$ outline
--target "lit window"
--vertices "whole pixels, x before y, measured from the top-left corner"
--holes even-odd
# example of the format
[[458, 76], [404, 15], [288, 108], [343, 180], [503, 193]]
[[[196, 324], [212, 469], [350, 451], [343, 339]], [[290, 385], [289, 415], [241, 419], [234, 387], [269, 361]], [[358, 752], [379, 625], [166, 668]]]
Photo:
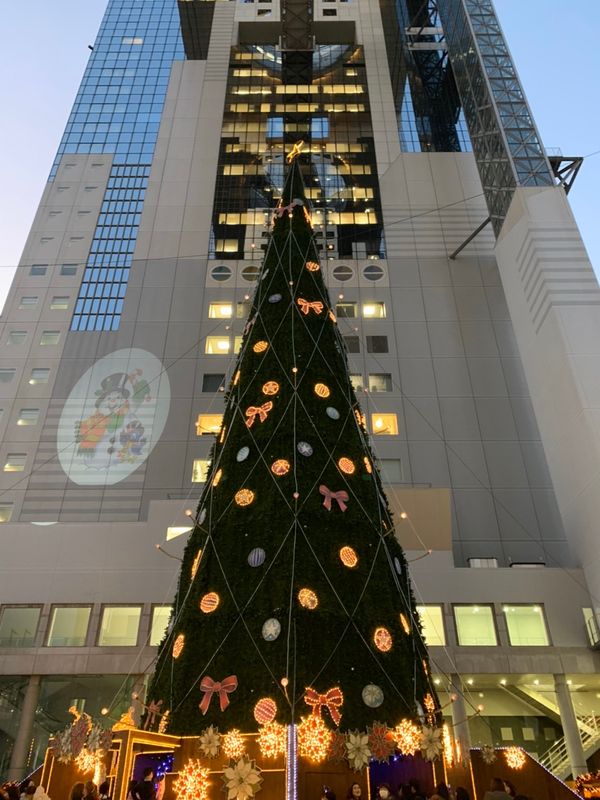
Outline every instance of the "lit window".
[[357, 314], [357, 303], [337, 303], [336, 306], [336, 316], [339, 318], [355, 318]]
[[240, 352], [242, 346], [243, 338], [242, 336], [235, 336], [234, 339], [234, 353], [237, 354]]
[[377, 413], [371, 415], [371, 429], [373, 434], [378, 435], [398, 435], [398, 428], [397, 415], [394, 413], [387, 413], [383, 414]]
[[192, 473], [192, 483], [205, 483], [207, 479], [210, 462], [209, 460], [201, 459], [194, 459]]
[[497, 644], [496, 633], [492, 607], [483, 605], [456, 605], [454, 609], [458, 642], [462, 646], [493, 646]]
[[40, 614], [40, 608], [16, 607], [3, 607], [0, 619], [0, 647], [30, 647], [34, 645]]
[[90, 606], [84, 607], [55, 607], [52, 612], [47, 644], [50, 647], [81, 647], [85, 644], [91, 610]]
[[225, 336], [210, 336], [206, 338], [205, 345], [205, 353], [212, 355], [226, 355], [230, 353], [231, 347], [231, 341], [229, 337]]
[[2, 502], [0, 505], [0, 523], [5, 523], [10, 522], [12, 516], [13, 508], [13, 503], [7, 502]]
[[21, 345], [25, 343], [27, 336], [27, 331], [10, 331], [8, 338], [8, 343], [12, 345]]
[[78, 266], [77, 264], [62, 264], [60, 271], [60, 276], [73, 276], [77, 274], [77, 270]]
[[18, 308], [20, 310], [29, 310], [33, 308], [37, 305], [38, 300], [38, 296], [23, 296], [20, 300]]
[[50, 371], [48, 368], [33, 368], [30, 375], [29, 384], [32, 385], [44, 384], [48, 382]]
[[549, 642], [542, 607], [538, 605], [518, 605], [514, 606], [504, 606], [503, 611], [505, 616], [510, 644], [514, 646], [547, 646]]
[[122, 37], [122, 44], [127, 45], [142, 45], [145, 40], [141, 37]]
[[161, 642], [166, 634], [171, 615], [172, 607], [170, 606], [156, 606], [153, 608], [149, 646], [158, 646]]
[[20, 472], [24, 471], [27, 454], [23, 453], [9, 453], [3, 468], [3, 472]]
[[386, 318], [386, 310], [384, 302], [371, 302], [363, 304], [362, 309], [363, 317], [370, 318]]
[[436, 605], [428, 605], [426, 606], [417, 606], [416, 610], [420, 618], [424, 641], [427, 646], [445, 646], [446, 642], [445, 635], [442, 606]]
[[216, 392], [224, 386], [225, 374], [221, 373], [216, 374], [204, 373], [202, 380], [202, 392]]
[[51, 301], [50, 306], [50, 310], [67, 310], [69, 305], [69, 296], [54, 296]]
[[166, 541], [170, 541], [184, 534], [191, 532], [192, 527], [188, 526], [171, 526], [167, 528], [166, 535]]
[[402, 470], [402, 463], [400, 459], [381, 459], [378, 463], [383, 480], [388, 483], [401, 483], [403, 479]]
[[388, 347], [388, 340], [387, 336], [366, 336], [367, 353], [385, 353], [389, 352]]
[[38, 421], [39, 415], [39, 409], [35, 408], [24, 408], [20, 411], [17, 423], [18, 426], [25, 426], [36, 425]]
[[0, 383], [7, 383], [12, 381], [16, 371], [14, 368], [0, 368]]
[[216, 252], [228, 252], [230, 253], [237, 252], [239, 247], [238, 239], [217, 239], [215, 247]]
[[329, 135], [329, 118], [316, 116], [311, 119], [311, 140], [320, 139], [327, 139]]
[[196, 421], [196, 435], [198, 436], [210, 434], [214, 435], [218, 434], [221, 428], [223, 414], [199, 414]]
[[54, 345], [58, 344], [60, 337], [60, 331], [43, 331], [40, 341], [40, 345]]
[[211, 303], [209, 306], [209, 312], [208, 316], [212, 319], [228, 319], [232, 317], [233, 313], [233, 307], [231, 303]]
[[103, 609], [98, 640], [98, 645], [110, 647], [119, 646], [133, 646], [137, 644], [139, 624], [141, 616], [141, 606], [133, 606], [115, 607], [111, 606]]
[[33, 265], [30, 267], [29, 274], [31, 276], [45, 276], [47, 269], [47, 265], [43, 265], [37, 264], [39, 265]]
[[360, 340], [358, 336], [350, 335], [343, 337], [347, 352], [350, 354], [355, 354], [360, 352]]
[[350, 374], [349, 377], [354, 391], [363, 391], [364, 387], [364, 383], [362, 374]]
[[391, 374], [383, 373], [373, 373], [369, 375], [369, 392], [392, 392], [392, 381]]

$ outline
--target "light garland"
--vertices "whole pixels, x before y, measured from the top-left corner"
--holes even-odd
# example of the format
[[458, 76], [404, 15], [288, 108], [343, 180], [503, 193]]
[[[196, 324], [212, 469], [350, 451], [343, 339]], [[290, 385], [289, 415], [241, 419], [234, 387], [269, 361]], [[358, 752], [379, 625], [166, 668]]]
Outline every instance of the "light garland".
[[212, 483], [212, 487], [217, 487], [221, 479], [223, 474], [222, 469], [218, 469], [214, 476]]
[[232, 730], [223, 735], [221, 744], [223, 752], [228, 758], [235, 759], [241, 758], [245, 752], [245, 744], [244, 739], [241, 733], [238, 729], [232, 729]]
[[307, 270], [313, 272], [319, 271], [320, 270], [320, 266], [317, 262], [307, 261], [305, 265]]
[[218, 440], [221, 445], [224, 441], [226, 432], [226, 426], [223, 426], [220, 433], [219, 440]]
[[161, 717], [159, 722], [158, 731], [159, 734], [163, 734], [167, 733], [168, 725], [169, 724], [170, 710], [167, 709]]
[[240, 370], [236, 371], [233, 381], [233, 386], [235, 386], [238, 384], [240, 377]]
[[297, 788], [298, 766], [297, 739], [297, 725], [289, 725], [288, 730], [286, 754], [286, 800], [297, 800], [298, 795]]
[[505, 749], [504, 754], [507, 766], [512, 769], [519, 770], [523, 768], [526, 762], [526, 757], [522, 748], [515, 746], [510, 746]]
[[263, 340], [256, 342], [253, 347], [253, 352], [258, 354], [263, 352], [267, 350], [268, 346], [267, 342]]
[[[363, 460], [365, 468], [367, 473], [370, 474], [372, 473], [372, 465], [368, 457], [364, 456]], [[360, 425], [360, 420], [359, 423]]]
[[452, 765], [454, 760], [454, 750], [452, 740], [450, 733], [449, 727], [445, 722], [442, 728], [442, 745], [444, 761], [448, 765]]
[[344, 565], [349, 568], [354, 568], [358, 563], [358, 557], [356, 552], [351, 546], [345, 546], [340, 549], [339, 554], [340, 559]]
[[268, 697], [266, 697], [261, 699], [255, 704], [253, 713], [255, 719], [259, 725], [264, 725], [273, 722], [277, 713], [277, 705], [275, 701]]
[[179, 772], [177, 779], [173, 783], [173, 790], [177, 800], [207, 800], [210, 783], [208, 779], [209, 769], [202, 767], [200, 760], [190, 759]]
[[85, 747], [83, 747], [75, 759], [75, 763], [79, 771], [85, 774], [90, 773], [95, 771], [100, 761], [99, 755], [95, 752], [91, 752]]
[[314, 391], [316, 395], [322, 398], [326, 398], [330, 396], [331, 393], [329, 388], [326, 384], [322, 383], [317, 383], [314, 387]]
[[337, 320], [336, 316], [332, 310], [329, 310], [328, 315], [331, 322], [335, 324], [336, 322], [337, 324]]
[[172, 658], [177, 659], [180, 655], [184, 648], [185, 642], [185, 638], [184, 634], [179, 634], [176, 638], [173, 645], [172, 654]]
[[219, 604], [220, 600], [219, 595], [215, 592], [209, 592], [202, 597], [200, 601], [200, 610], [204, 613], [209, 614], [215, 611]]
[[388, 629], [384, 627], [377, 627], [373, 635], [373, 641], [376, 648], [381, 652], [388, 652], [392, 649], [393, 639]]
[[315, 763], [320, 763], [326, 759], [333, 736], [332, 732], [325, 724], [320, 716], [312, 714], [308, 717], [303, 717], [297, 729], [298, 745], [298, 754], [302, 757], [306, 758]]
[[343, 473], [351, 475], [355, 472], [355, 465], [350, 459], [346, 457], [341, 457], [338, 462], [338, 467]]
[[202, 554], [201, 548], [197, 553], [193, 561], [191, 569], [191, 579], [194, 579], [198, 569], [200, 562]]
[[355, 409], [355, 417], [357, 421], [357, 424], [364, 429], [366, 429], [366, 416], [363, 414], [357, 409]]
[[279, 383], [275, 381], [268, 381], [263, 385], [262, 390], [263, 394], [270, 396], [276, 395], [280, 389]]
[[298, 595], [298, 599], [301, 606], [310, 610], [316, 609], [318, 605], [318, 598], [315, 592], [308, 588], [304, 588], [299, 591]]
[[396, 727], [392, 733], [395, 742], [400, 752], [404, 755], [414, 755], [420, 749], [422, 733], [419, 727], [409, 720], [404, 718]]
[[428, 693], [423, 700], [424, 707], [426, 712], [431, 716], [435, 711], [435, 701], [432, 695]]
[[271, 471], [278, 477], [286, 475], [290, 469], [290, 464], [287, 460], [283, 459], [277, 459], [271, 466]]
[[234, 499], [237, 505], [244, 507], [250, 505], [254, 501], [255, 495], [253, 491], [248, 489], [240, 489], [235, 495]]
[[259, 730], [257, 738], [258, 743], [262, 756], [266, 758], [276, 758], [281, 755], [285, 755], [287, 743], [287, 730], [286, 726], [276, 722], [272, 721], [262, 726]]
[[404, 613], [400, 613], [400, 622], [405, 634], [409, 635], [411, 631], [410, 623], [409, 622], [405, 614]]

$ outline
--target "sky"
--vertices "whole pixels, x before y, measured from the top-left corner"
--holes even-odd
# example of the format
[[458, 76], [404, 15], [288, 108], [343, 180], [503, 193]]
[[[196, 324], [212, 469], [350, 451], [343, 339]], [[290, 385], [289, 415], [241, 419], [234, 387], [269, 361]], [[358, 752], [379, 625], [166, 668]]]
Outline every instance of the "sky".
[[[0, 109], [0, 178], [3, 189], [0, 193], [0, 307], [2, 306], [26, 239], [90, 51], [87, 44], [93, 44], [107, 0], [31, 0], [27, 3], [4, 3], [0, 15]], [[496, 8], [545, 147], [561, 149], [563, 155], [586, 155], [600, 151], [600, 60], [596, 55], [597, 39], [594, 25], [578, 22], [590, 17], [590, 0], [496, 0]], [[600, 182], [600, 152], [585, 161], [569, 197], [595, 270], [600, 275], [600, 227], [597, 193]]]

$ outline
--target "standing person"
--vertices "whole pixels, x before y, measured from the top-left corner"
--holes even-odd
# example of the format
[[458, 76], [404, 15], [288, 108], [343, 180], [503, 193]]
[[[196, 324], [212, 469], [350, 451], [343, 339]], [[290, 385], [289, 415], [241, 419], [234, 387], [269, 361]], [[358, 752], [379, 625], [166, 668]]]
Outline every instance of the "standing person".
[[126, 800], [135, 800], [135, 788], [138, 783], [136, 779], [131, 779], [128, 785], [126, 797]]
[[347, 794], [347, 800], [360, 800], [362, 793], [362, 789], [359, 783], [355, 782], [349, 788]]
[[109, 781], [105, 781], [100, 784], [98, 790], [99, 800], [111, 800], [109, 793], [110, 785]]
[[425, 796], [421, 790], [418, 780], [413, 778], [409, 782], [410, 787], [413, 800], [425, 800]]
[[335, 794], [329, 787], [325, 786], [323, 786], [322, 794], [321, 796], [321, 800], [336, 800], [336, 798]]
[[146, 767], [143, 772], [143, 780], [137, 784], [134, 789], [134, 795], [137, 800], [156, 800], [156, 790], [154, 784], [154, 772], [152, 767]]
[[504, 781], [498, 777], [494, 777], [491, 781], [489, 790], [484, 795], [483, 800], [512, 800], [511, 796], [506, 791]]
[[431, 800], [453, 800], [453, 796], [449, 788], [444, 782], [438, 784], [433, 795], [432, 794]]
[[461, 786], [456, 788], [456, 800], [470, 800], [470, 797], [468, 791], [463, 787]]
[[83, 796], [83, 800], [98, 800], [98, 790], [96, 785], [92, 780], [85, 782], [84, 787]]
[[73, 785], [69, 796], [69, 800], [82, 800], [84, 792], [84, 786], [85, 786], [83, 782], [78, 782]]

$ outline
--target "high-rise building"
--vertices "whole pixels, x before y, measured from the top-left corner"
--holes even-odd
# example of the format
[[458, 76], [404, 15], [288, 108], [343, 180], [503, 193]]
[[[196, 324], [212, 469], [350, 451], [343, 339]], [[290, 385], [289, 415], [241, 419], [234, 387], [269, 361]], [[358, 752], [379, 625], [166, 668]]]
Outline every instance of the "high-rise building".
[[600, 667], [597, 617], [600, 593], [597, 523], [600, 513], [600, 292], [567, 201], [562, 158], [545, 154], [490, 0], [132, 0], [110, 0], [0, 321], [0, 399], [0, 772], [19, 777], [38, 763], [50, 733], [65, 724], [68, 706], [117, 719], [149, 672], [168, 619], [181, 552], [223, 410], [222, 391], [231, 371], [283, 179], [285, 155], [297, 141], [324, 269], [381, 470], [409, 558], [439, 691], [458, 694], [451, 711], [464, 741], [520, 744], [539, 756], [561, 776], [582, 771], [599, 743]]

